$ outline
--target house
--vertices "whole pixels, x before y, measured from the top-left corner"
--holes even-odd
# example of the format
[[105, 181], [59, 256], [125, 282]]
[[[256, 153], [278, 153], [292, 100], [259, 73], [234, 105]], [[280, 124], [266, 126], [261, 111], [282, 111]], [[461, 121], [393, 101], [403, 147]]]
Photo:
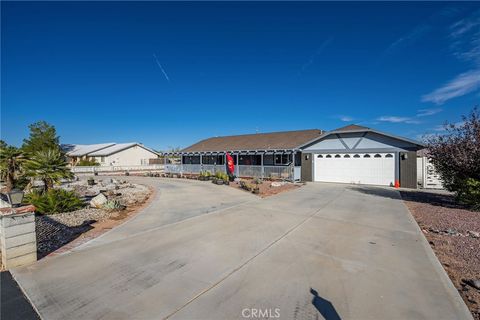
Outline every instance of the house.
[[178, 165], [165, 164], [165, 172], [198, 173], [202, 171], [225, 171], [225, 155], [228, 151], [234, 159], [236, 167], [235, 175], [241, 177], [266, 177], [293, 180], [350, 183], [393, 186], [417, 188], [417, 168], [416, 151], [425, 147], [419, 142], [358, 125], [350, 125], [331, 131], [323, 131], [318, 129], [254, 134], [208, 138], [178, 152], [164, 154], [168, 156], [180, 156], [183, 162]]
[[62, 147], [65, 151], [71, 165], [76, 165], [80, 159], [94, 161], [100, 164], [100, 166], [124, 166], [147, 165], [159, 157], [158, 153], [151, 149], [139, 143], [133, 142], [131, 143], [107, 143], [87, 145], [63, 145]]

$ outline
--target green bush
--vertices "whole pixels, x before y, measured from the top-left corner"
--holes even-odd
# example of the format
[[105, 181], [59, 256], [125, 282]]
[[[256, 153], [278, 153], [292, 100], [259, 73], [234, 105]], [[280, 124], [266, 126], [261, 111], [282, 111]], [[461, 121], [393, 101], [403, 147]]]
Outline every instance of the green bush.
[[226, 182], [229, 181], [229, 177], [226, 173], [218, 171], [215, 175], [216, 178], [222, 180]]
[[469, 178], [464, 181], [456, 192], [457, 200], [461, 203], [470, 207], [475, 210], [480, 210], [480, 180]]
[[99, 166], [100, 164], [94, 160], [80, 159], [76, 164], [76, 166]]
[[84, 203], [74, 192], [61, 189], [50, 189], [46, 192], [33, 191], [25, 196], [25, 201], [35, 206], [37, 212], [44, 214], [52, 214], [71, 211], [79, 209], [83, 207]]

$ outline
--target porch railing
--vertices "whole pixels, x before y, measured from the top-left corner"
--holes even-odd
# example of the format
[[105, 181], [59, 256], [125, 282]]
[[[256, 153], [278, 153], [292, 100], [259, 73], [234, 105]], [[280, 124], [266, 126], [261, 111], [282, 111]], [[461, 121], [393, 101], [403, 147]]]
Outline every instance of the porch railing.
[[[241, 177], [249, 177], [266, 178], [286, 180], [299, 180], [299, 167], [293, 167], [292, 165], [286, 166], [267, 166], [237, 165], [235, 168], [235, 175]], [[213, 174], [217, 172], [226, 172], [225, 165], [187, 164], [167, 164], [165, 167], [165, 173], [182, 174], [198, 174], [203, 171], [208, 171]]]

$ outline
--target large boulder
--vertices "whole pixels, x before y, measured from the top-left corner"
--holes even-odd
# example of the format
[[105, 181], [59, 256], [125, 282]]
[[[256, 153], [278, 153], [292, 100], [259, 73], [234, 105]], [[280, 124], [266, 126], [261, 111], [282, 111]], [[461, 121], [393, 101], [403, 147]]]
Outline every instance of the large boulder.
[[92, 207], [97, 208], [101, 208], [107, 201], [107, 197], [101, 193], [91, 199], [90, 204]]

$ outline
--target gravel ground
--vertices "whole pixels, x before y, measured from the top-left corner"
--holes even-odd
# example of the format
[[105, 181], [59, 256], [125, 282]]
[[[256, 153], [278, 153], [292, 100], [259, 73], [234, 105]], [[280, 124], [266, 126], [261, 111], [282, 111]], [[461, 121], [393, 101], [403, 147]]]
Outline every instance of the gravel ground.
[[402, 191], [401, 195], [409, 209], [419, 225], [446, 271], [476, 320], [480, 320], [480, 290], [465, 283], [469, 280], [480, 279], [480, 212], [474, 212], [455, 204], [453, 196], [444, 192]]
[[[48, 215], [36, 215], [37, 253], [39, 259], [58, 249], [93, 228], [92, 224], [112, 219], [118, 220], [127, 217], [118, 211], [113, 211], [88, 207], [70, 212]], [[87, 187], [85, 180], [62, 185], [62, 188], [76, 191], [79, 196], [85, 198], [87, 202], [92, 196], [97, 194], [101, 191], [106, 195], [108, 199], [115, 199], [128, 208], [133, 207], [146, 201], [151, 191], [146, 186], [119, 181], [115, 181], [116, 187], [105, 190], [105, 186], [109, 186], [112, 181], [103, 181], [99, 180], [95, 186]]]

